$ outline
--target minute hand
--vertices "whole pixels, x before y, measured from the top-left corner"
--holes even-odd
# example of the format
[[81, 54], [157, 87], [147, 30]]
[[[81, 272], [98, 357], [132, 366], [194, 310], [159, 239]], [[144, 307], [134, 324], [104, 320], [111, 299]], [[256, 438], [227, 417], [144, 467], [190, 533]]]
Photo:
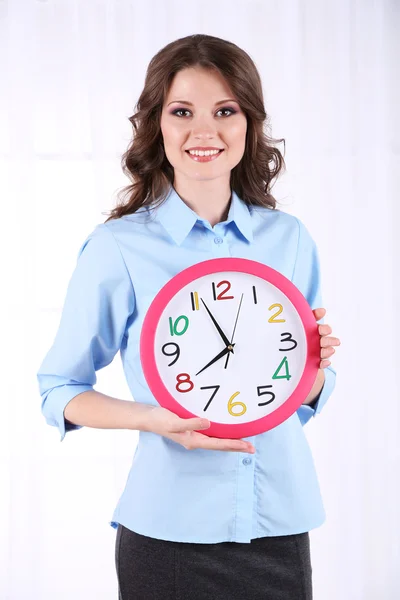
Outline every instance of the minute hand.
[[219, 325], [213, 316], [202, 298], [200, 299], [203, 303], [215, 326], [224, 342], [227, 347], [231, 346], [231, 343], [224, 333]]

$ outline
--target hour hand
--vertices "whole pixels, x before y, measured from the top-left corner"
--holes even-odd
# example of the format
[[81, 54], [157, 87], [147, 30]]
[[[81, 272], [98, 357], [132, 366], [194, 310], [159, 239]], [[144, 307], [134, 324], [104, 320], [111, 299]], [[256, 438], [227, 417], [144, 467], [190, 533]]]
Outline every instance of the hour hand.
[[227, 354], [231, 352], [233, 353], [233, 348], [235, 344], [233, 344], [229, 346], [231, 347], [227, 347], [223, 350], [215, 357], [205, 366], [197, 373], [195, 374], [197, 375], [216, 362], [221, 358]]
[[211, 313], [207, 306], [202, 298], [201, 299], [206, 309], [214, 324], [218, 331], [226, 346], [228, 347], [232, 344], [231, 343], [224, 333], [214, 317]]

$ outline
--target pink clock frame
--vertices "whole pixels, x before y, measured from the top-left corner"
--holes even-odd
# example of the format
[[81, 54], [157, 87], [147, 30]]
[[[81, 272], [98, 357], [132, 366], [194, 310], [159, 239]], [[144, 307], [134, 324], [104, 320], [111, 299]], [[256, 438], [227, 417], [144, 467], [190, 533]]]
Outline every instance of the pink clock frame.
[[320, 362], [320, 337], [316, 320], [308, 301], [294, 284], [282, 274], [271, 267], [250, 259], [232, 258], [209, 259], [193, 265], [183, 270], [170, 279], [157, 294], [151, 304], [144, 318], [140, 339], [140, 357], [145, 378], [152, 393], [161, 406], [170, 410], [182, 418], [189, 418], [203, 416], [190, 412], [177, 401], [165, 386], [157, 368], [154, 345], [157, 326], [166, 305], [180, 289], [200, 277], [213, 273], [233, 271], [248, 273], [259, 277], [271, 283], [283, 292], [293, 304], [301, 319], [305, 332], [307, 351], [306, 363], [301, 379], [293, 392], [280, 407], [273, 412], [251, 422], [234, 424], [218, 423], [210, 419], [210, 427], [199, 432], [209, 436], [235, 439], [260, 434], [279, 425], [295, 413], [309, 393], [316, 379]]

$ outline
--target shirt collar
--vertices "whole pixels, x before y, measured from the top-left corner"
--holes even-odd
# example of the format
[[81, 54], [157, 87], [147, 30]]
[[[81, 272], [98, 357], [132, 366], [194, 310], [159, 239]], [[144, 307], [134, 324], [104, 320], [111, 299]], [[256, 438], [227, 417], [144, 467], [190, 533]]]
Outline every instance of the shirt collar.
[[[181, 245], [197, 222], [206, 223], [204, 219], [200, 218], [181, 198], [172, 185], [166, 198], [156, 210], [158, 220], [178, 245]], [[231, 202], [227, 219], [224, 223], [229, 223], [233, 221], [239, 230], [249, 242], [253, 242], [253, 237], [252, 220], [249, 208], [245, 202], [241, 200], [234, 190], [231, 191]], [[211, 227], [208, 223], [206, 226]]]

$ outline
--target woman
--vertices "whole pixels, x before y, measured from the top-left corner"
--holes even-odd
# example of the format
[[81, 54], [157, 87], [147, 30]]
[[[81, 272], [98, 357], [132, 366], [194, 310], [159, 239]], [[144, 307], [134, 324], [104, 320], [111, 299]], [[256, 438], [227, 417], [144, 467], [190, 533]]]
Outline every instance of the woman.
[[[243, 257], [263, 262], [289, 277], [307, 299], [318, 322], [323, 318], [317, 246], [303, 224], [295, 217], [277, 209], [269, 187], [285, 164], [282, 156], [263, 129], [266, 119], [259, 73], [248, 54], [230, 42], [208, 35], [191, 35], [168, 44], [151, 60], [136, 114], [131, 119], [135, 136], [123, 158], [124, 171], [133, 179], [125, 197], [83, 242], [68, 289], [57, 335], [38, 372], [43, 413], [48, 423], [58, 427], [63, 441], [66, 432], [83, 427], [138, 429], [139, 441], [127, 482], [110, 524], [117, 529], [115, 555], [120, 598], [124, 600], [248, 599], [297, 600], [312, 598], [312, 573], [308, 531], [322, 524], [325, 516], [312, 457], [303, 430], [304, 423], [321, 411], [334, 387], [336, 374], [328, 361], [339, 342], [328, 325], [320, 323], [321, 361], [315, 384], [299, 410], [275, 429], [241, 440], [218, 439], [201, 433], [209, 424], [205, 418], [182, 419], [160, 406], [150, 392], [140, 364], [139, 347], [141, 324], [152, 299], [168, 280], [188, 266], [215, 257]], [[115, 399], [93, 390], [97, 371], [110, 363], [120, 349], [127, 381], [135, 401]]]

